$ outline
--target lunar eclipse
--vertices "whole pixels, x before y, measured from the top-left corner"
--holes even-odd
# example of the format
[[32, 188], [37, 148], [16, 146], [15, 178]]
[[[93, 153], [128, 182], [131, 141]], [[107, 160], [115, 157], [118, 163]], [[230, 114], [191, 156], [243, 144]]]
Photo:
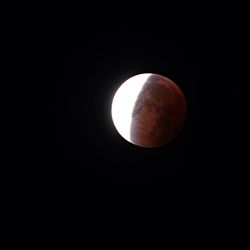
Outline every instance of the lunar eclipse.
[[159, 147], [168, 143], [176, 137], [184, 127], [187, 115], [187, 105], [184, 95], [178, 86], [174, 82], [167, 78], [158, 74], [145, 73], [143, 74], [135, 75], [123, 83], [116, 92], [113, 98], [111, 112], [114, 125], [121, 136], [129, 142], [140, 147], [151, 148]]

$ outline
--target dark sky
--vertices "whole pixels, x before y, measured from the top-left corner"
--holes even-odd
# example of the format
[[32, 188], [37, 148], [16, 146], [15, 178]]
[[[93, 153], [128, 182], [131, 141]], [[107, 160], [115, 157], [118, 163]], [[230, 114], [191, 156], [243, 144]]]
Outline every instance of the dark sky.
[[[127, 25], [112, 29], [101, 27], [78, 30], [78, 34], [71, 39], [69, 33], [62, 31], [62, 36], [51, 41], [44, 50], [43, 60], [46, 81], [42, 88], [45, 93], [45, 119], [41, 119], [42, 131], [40, 147], [42, 148], [38, 163], [41, 174], [47, 184], [46, 192], [55, 194], [56, 198], [55, 205], [62, 204], [63, 200], [72, 203], [79, 214], [79, 209], [93, 209], [100, 220], [108, 224], [107, 213], [115, 214], [122, 225], [131, 220], [132, 229], [137, 216], [141, 226], [148, 223], [168, 228], [160, 232], [164, 235], [170, 232], [171, 237], [178, 239], [186, 244], [197, 248], [201, 246], [211, 249], [217, 241], [222, 245], [244, 236], [232, 226], [239, 219], [233, 214], [234, 203], [244, 208], [244, 194], [245, 186], [244, 167], [237, 150], [240, 125], [237, 118], [238, 93], [234, 73], [237, 66], [236, 55], [237, 47], [229, 51], [226, 45], [230, 35], [222, 34], [220, 27], [213, 29], [208, 26], [191, 30], [184, 28], [173, 33], [163, 26], [157, 29], [141, 26], [131, 28]], [[121, 83], [136, 74], [147, 72], [161, 74], [173, 80], [182, 90], [186, 98], [188, 107], [188, 117], [184, 128], [175, 140], [164, 146], [154, 149], [139, 148], [125, 141], [114, 128], [111, 117], [111, 104], [114, 93]], [[177, 231], [166, 226], [167, 220], [176, 221]], [[92, 206], [90, 200], [99, 205]], [[152, 211], [151, 216], [145, 215]]]

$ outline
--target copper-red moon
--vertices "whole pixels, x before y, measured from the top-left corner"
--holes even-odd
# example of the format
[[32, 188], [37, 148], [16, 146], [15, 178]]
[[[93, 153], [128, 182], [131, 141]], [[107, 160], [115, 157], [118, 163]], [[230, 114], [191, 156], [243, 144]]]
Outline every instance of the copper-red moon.
[[163, 76], [156, 74], [151, 74], [147, 73], [133, 76], [122, 84], [115, 94], [112, 104], [112, 117], [114, 124], [120, 135], [128, 141], [140, 147], [152, 148], [161, 146], [171, 141], [179, 134], [183, 127], [184, 127], [187, 115], [187, 106], [185, 98], [179, 87], [171, 80]]

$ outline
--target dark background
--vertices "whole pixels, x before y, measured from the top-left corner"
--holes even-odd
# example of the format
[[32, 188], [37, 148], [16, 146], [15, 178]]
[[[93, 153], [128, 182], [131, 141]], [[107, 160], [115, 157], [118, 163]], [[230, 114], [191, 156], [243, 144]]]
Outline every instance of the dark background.
[[[247, 173], [240, 141], [244, 132], [244, 126], [241, 121], [243, 111], [240, 107], [242, 102], [239, 72], [243, 69], [240, 65], [238, 57], [241, 52], [242, 39], [239, 35], [239, 30], [223, 19], [202, 18], [201, 12], [199, 18], [191, 22], [183, 17], [170, 20], [162, 18], [157, 22], [141, 21], [135, 23], [127, 19], [121, 23], [112, 18], [110, 23], [102, 24], [102, 17], [97, 23], [79, 18], [76, 25], [67, 26], [67, 20], [61, 29], [55, 24], [49, 29], [46, 38], [41, 36], [42, 45], [34, 51], [36, 57], [40, 58], [41, 72], [38, 78], [42, 80], [37, 93], [43, 110], [38, 121], [39, 128], [35, 138], [38, 144], [33, 162], [35, 169], [31, 170], [37, 197], [43, 197], [39, 207], [48, 211], [42, 218], [57, 231], [71, 226], [81, 237], [106, 244], [117, 242], [118, 246], [129, 244], [134, 240], [139, 244], [164, 245], [174, 247], [180, 244], [187, 249], [211, 249], [228, 246], [241, 247], [245, 245], [247, 232], [244, 228], [245, 215], [247, 200]], [[114, 93], [123, 82], [133, 75], [146, 72], [161, 74], [173, 80], [182, 90], [186, 98], [188, 107], [188, 117], [184, 128], [175, 140], [160, 148], [146, 149], [135, 146], [124, 140], [114, 128], [111, 117], [111, 104]], [[237, 37], [237, 42], [232, 41], [232, 37]]]

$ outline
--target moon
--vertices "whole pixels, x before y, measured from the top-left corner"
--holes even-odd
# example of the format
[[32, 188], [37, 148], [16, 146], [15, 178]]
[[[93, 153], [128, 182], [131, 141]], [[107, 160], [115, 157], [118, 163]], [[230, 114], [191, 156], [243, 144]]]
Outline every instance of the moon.
[[180, 88], [171, 80], [159, 74], [143, 73], [134, 76], [125, 81], [117, 90], [113, 98], [111, 110], [112, 119], [115, 127], [120, 135], [129, 142], [135, 145], [146, 148], [152, 148], [159, 147], [168, 143], [174, 139], [178, 135], [185, 125], [187, 114], [187, 106], [185, 97]]

